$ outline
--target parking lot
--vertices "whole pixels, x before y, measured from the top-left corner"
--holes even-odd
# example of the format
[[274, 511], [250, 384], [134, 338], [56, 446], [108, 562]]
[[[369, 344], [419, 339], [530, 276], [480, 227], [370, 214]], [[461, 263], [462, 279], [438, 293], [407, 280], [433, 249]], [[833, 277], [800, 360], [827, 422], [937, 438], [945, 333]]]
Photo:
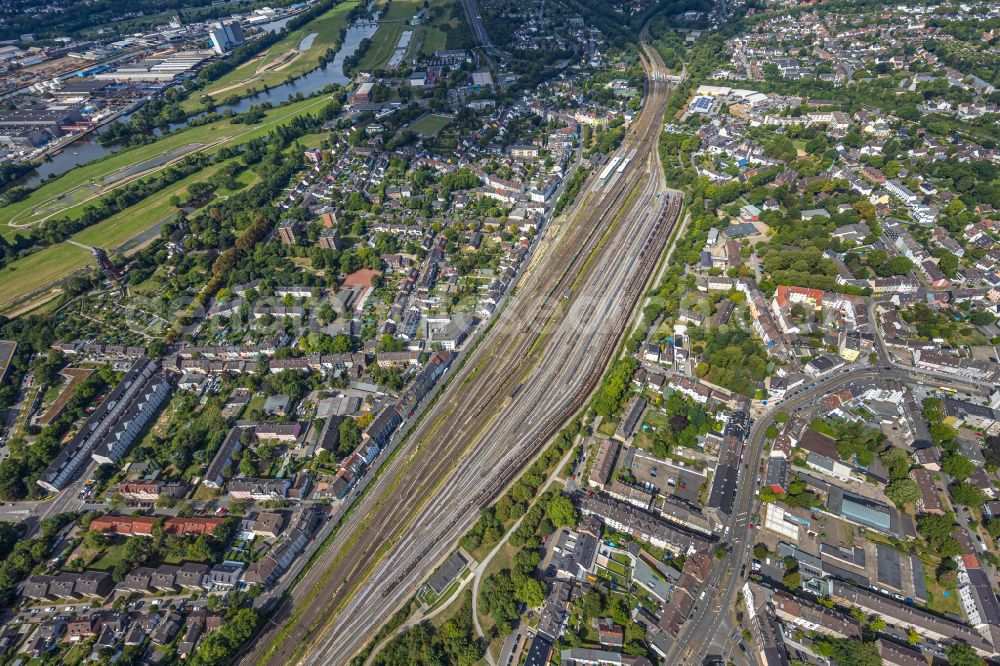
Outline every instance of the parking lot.
[[689, 503], [697, 504], [698, 494], [700, 485], [705, 481], [705, 476], [692, 469], [680, 466], [673, 461], [667, 461], [655, 458], [642, 451], [637, 451], [632, 461], [632, 472], [638, 484], [644, 487], [649, 484], [656, 489], [658, 493], [664, 495], [671, 494]]

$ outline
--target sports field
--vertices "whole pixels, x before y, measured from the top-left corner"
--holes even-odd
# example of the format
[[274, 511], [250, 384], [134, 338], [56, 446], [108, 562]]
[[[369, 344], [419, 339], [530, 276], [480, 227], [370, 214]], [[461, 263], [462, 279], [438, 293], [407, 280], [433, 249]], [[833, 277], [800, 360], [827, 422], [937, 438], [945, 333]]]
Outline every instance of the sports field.
[[425, 137], [432, 137], [437, 134], [454, 119], [450, 116], [435, 114], [426, 114], [416, 120], [407, 128]]

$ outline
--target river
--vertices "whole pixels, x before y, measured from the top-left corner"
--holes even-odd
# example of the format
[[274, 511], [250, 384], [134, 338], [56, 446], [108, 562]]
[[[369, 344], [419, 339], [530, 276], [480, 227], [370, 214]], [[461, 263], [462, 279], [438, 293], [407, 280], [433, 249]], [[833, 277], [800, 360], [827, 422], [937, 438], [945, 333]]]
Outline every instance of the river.
[[[220, 104], [215, 107], [216, 112], [221, 113], [230, 110], [236, 113], [243, 113], [253, 105], [269, 102], [276, 106], [286, 101], [289, 96], [299, 93], [307, 97], [332, 84], [343, 85], [349, 83], [350, 79], [344, 72], [344, 60], [356, 52], [364, 39], [373, 37], [378, 28], [377, 22], [354, 23], [347, 29], [344, 41], [333, 60], [325, 66], [314, 70], [288, 83], [278, 85], [256, 95], [242, 98], [239, 102], [230, 105]], [[305, 37], [300, 44], [300, 48], [306, 49], [311, 47], [314, 35], [310, 34]]]
[[[290, 82], [279, 85], [253, 96], [243, 98], [237, 103], [229, 105], [218, 105], [215, 110], [220, 113], [230, 110], [238, 114], [247, 111], [252, 105], [268, 102], [275, 106], [287, 101], [289, 96], [299, 93], [307, 97], [332, 84], [346, 85], [350, 80], [343, 71], [344, 59], [355, 53], [364, 39], [373, 37], [378, 28], [377, 22], [354, 23], [347, 28], [344, 40], [333, 61], [325, 66], [314, 70]], [[11, 184], [35, 188], [49, 177], [61, 175], [75, 167], [120, 151], [121, 145], [101, 145], [93, 134], [82, 138], [65, 147], [61, 153], [40, 164], [38, 168]], [[300, 44], [300, 48], [310, 48], [315, 35], [307, 35]], [[269, 31], [274, 24], [281, 23], [276, 29], [281, 29], [288, 19], [283, 19], [264, 25]], [[168, 126], [169, 132], [184, 127], [185, 122]], [[128, 116], [124, 116], [116, 122], [127, 121]]]

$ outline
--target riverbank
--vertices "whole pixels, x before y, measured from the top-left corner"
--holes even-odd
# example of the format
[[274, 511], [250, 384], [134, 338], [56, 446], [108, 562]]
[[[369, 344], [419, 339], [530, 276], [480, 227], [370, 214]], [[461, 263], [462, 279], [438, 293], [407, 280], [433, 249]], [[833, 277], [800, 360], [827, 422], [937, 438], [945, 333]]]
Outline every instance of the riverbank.
[[[344, 61], [358, 49], [362, 41], [374, 35], [378, 27], [376, 23], [360, 23], [344, 28], [348, 15], [358, 3], [353, 1], [339, 5], [317, 19], [294, 31], [282, 41], [215, 82], [210, 88], [224, 87], [224, 98], [239, 97], [231, 104], [216, 104], [214, 111], [220, 114], [225, 112], [244, 113], [256, 104], [270, 103], [275, 106], [286, 102], [291, 95], [311, 96], [330, 85], [346, 85], [350, 80], [343, 70]], [[82, 165], [110, 157], [124, 150], [120, 144], [103, 145], [93, 137], [115, 119], [128, 116], [143, 105], [137, 104], [98, 126], [88, 134], [68, 137], [48, 150], [49, 160], [39, 159], [35, 170], [11, 183], [7, 187], [21, 186], [38, 188]], [[223, 84], [237, 73], [248, 70], [257, 70], [286, 82], [271, 86], [268, 90], [253, 94], [252, 82], [242, 81], [229, 85]], [[334, 26], [337, 30], [332, 36], [339, 45], [333, 61], [322, 68], [317, 65], [329, 46], [319, 50], [322, 29], [328, 33], [322, 43], [327, 44]], [[6, 213], [17, 216], [18, 224], [33, 223], [39, 219], [25, 220], [20, 206], [12, 214], [9, 207], [0, 209], [0, 237], [8, 238], [17, 231], [5, 227]], [[278, 65], [283, 56], [280, 50], [283, 44], [293, 42], [299, 49], [292, 49], [295, 58]], [[202, 109], [202, 105], [195, 100], [184, 102], [187, 111]], [[185, 128], [186, 122], [164, 128], [172, 134]], [[311, 59], [317, 63], [305, 74], [298, 74]], [[195, 113], [188, 121], [201, 117], [204, 113]], [[281, 20], [286, 23], [295, 16], [289, 16]]]
[[[34, 191], [25, 199], [0, 209], [0, 236], [9, 237], [21, 228], [35, 224], [56, 214], [73, 218], [82, 213], [82, 207], [96, 196], [104, 195], [125, 183], [128, 179], [111, 182], [106, 179], [135, 169], [137, 165], [152, 163], [165, 155], [194, 144], [201, 146], [200, 151], [208, 150], [213, 151], [224, 145], [238, 145], [252, 138], [265, 135], [276, 124], [309, 110], [314, 110], [330, 99], [326, 96], [319, 96], [266, 111], [262, 122], [253, 125], [235, 124], [226, 119], [177, 131], [153, 143], [124, 150], [75, 168], [58, 178], [49, 180]], [[97, 188], [85, 198], [72, 196], [83, 188]], [[147, 176], [163, 168], [163, 164], [141, 173]]]
[[[211, 97], [218, 105], [231, 97], [242, 98], [252, 96], [258, 91], [288, 83], [290, 79], [298, 79], [300, 83], [305, 83], [302, 79], [318, 68], [327, 51], [331, 49], [335, 51], [348, 46], [345, 32], [348, 28], [349, 14], [359, 4], [357, 0], [351, 0], [336, 6], [321, 16], [291, 32], [280, 41], [270, 47], [262, 58], [251, 59], [218, 79], [204, 89], [193, 94], [182, 105], [186, 112], [195, 113], [204, 109], [204, 97]], [[315, 33], [315, 37], [306, 44], [306, 39]], [[305, 95], [310, 93], [300, 89]]]
[[[169, 186], [131, 207], [74, 234], [67, 240], [36, 251], [11, 263], [0, 271], [0, 312], [21, 299], [73, 273], [90, 262], [90, 253], [72, 242], [112, 250], [126, 243], [177, 211], [169, 202], [172, 195], [184, 193], [191, 184], [208, 180], [225, 162], [195, 173]], [[317, 111], [331, 101], [327, 95], [314, 98], [269, 111], [263, 122], [254, 126], [233, 125], [227, 121], [220, 121], [221, 127], [207, 126], [192, 128], [169, 138], [182, 145], [198, 143], [192, 133], [207, 132], [216, 140], [204, 137], [205, 147], [188, 153], [202, 152], [213, 154], [225, 146], [235, 147], [266, 134], [276, 126], [295, 116]], [[158, 143], [112, 157], [71, 172], [76, 189], [119, 171], [128, 164], [118, 164], [123, 157], [130, 157], [135, 164], [156, 155], [153, 148], [161, 153], [169, 148]], [[319, 144], [317, 136], [301, 140], [301, 145]], [[88, 198], [74, 204], [73, 210], [82, 211]], [[85, 171], [86, 182], [80, 183], [75, 171]], [[168, 167], [164, 165], [142, 175], [146, 176]], [[1, 215], [8, 209], [0, 209]]]
[[[52, 291], [59, 288], [65, 280], [93, 263], [93, 257], [86, 247], [99, 247], [109, 252], [122, 252], [129, 255], [157, 238], [161, 226], [180, 211], [169, 202], [174, 195], [183, 196], [192, 184], [206, 181], [223, 168], [239, 159], [235, 157], [209, 167], [177, 182], [139, 203], [99, 223], [80, 231], [61, 243], [39, 250], [0, 269], [0, 314], [10, 315], [14, 310], [29, 311], [49, 299]], [[259, 174], [248, 169], [237, 178], [239, 186], [236, 190], [220, 190], [216, 192], [217, 199], [223, 199], [258, 182]], [[321, 134], [307, 134], [296, 142], [306, 148], [318, 146], [322, 138]]]

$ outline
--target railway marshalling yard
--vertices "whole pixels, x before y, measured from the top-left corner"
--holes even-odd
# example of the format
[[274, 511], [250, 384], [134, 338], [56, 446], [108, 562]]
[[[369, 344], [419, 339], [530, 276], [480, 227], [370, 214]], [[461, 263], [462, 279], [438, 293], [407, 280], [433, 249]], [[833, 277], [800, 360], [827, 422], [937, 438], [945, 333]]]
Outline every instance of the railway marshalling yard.
[[640, 115], [619, 150], [618, 157], [633, 156], [613, 183], [594, 175], [576, 206], [543, 240], [520, 277], [516, 294], [411, 434], [411, 439], [362, 498], [348, 521], [283, 602], [242, 662], [246, 664], [344, 663], [359, 650], [373, 629], [386, 620], [412, 593], [478, 515], [479, 508], [496, 497], [568, 418], [578, 411], [597, 384], [680, 216], [680, 196], [666, 189], [655, 149], [668, 89], [660, 75], [665, 69], [658, 55], [647, 49], [649, 91]]

